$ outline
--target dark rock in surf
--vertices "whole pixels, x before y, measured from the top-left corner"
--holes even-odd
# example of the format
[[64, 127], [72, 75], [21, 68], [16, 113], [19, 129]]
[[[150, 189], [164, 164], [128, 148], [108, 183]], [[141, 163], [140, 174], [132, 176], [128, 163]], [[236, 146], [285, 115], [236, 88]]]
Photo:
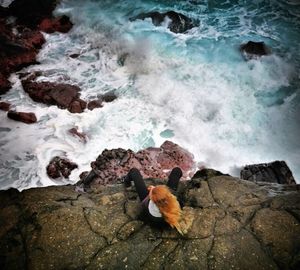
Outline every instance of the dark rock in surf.
[[9, 81], [6, 76], [4, 76], [1, 72], [0, 75], [0, 95], [4, 94], [10, 89], [11, 85]]
[[87, 135], [85, 133], [79, 132], [77, 128], [72, 128], [67, 131], [75, 137], [79, 138], [82, 142], [86, 143], [87, 139]]
[[11, 106], [11, 104], [6, 102], [0, 102], [0, 110], [6, 111], [10, 111], [9, 110]]
[[57, 0], [45, 0], [41, 1], [39, 0], [14, 0], [9, 6], [9, 11], [10, 15], [15, 16], [17, 19], [17, 23], [25, 25], [31, 28], [33, 28], [37, 27], [40, 22], [45, 18], [50, 17], [52, 17], [52, 13], [54, 10], [59, 1]]
[[9, 118], [16, 121], [23, 122], [27, 124], [31, 124], [37, 122], [37, 119], [34, 113], [19, 112], [13, 111], [8, 111], [7, 116]]
[[164, 13], [156, 12], [143, 13], [135, 17], [131, 18], [130, 17], [130, 21], [137, 20], [143, 20], [147, 18], [151, 18], [152, 22], [155, 26], [159, 26], [168, 18], [171, 20], [169, 24], [168, 23], [168, 27], [172, 32], [177, 33], [183, 33], [190, 29], [194, 27], [193, 20], [184, 15], [176, 12], [174, 11], [169, 11]]
[[261, 164], [247, 165], [242, 169], [240, 174], [241, 178], [247, 180], [257, 182], [266, 182], [282, 184], [296, 184], [295, 180], [291, 171], [287, 165], [285, 161], [274, 161], [276, 162]]
[[52, 33], [56, 32], [67, 33], [73, 26], [73, 25], [68, 16], [64, 15], [63, 16], [55, 18], [47, 18], [43, 19], [39, 25], [39, 30], [40, 30], [47, 33]]
[[68, 178], [71, 173], [71, 171], [79, 167], [78, 166], [78, 165], [65, 158], [63, 158], [56, 156], [50, 162], [46, 169], [47, 171], [48, 176], [51, 178], [56, 179], [61, 177]]
[[100, 97], [100, 99], [89, 101], [91, 102], [88, 102], [87, 108], [90, 110], [92, 110], [96, 108], [100, 108], [104, 106], [102, 104], [102, 100]]
[[266, 46], [264, 42], [256, 42], [250, 41], [246, 43], [241, 45], [240, 47], [240, 51], [241, 51], [243, 55], [246, 60], [255, 59], [265, 55], [269, 55], [270, 53], [270, 49]]
[[24, 89], [34, 101], [42, 103], [49, 105], [55, 105], [62, 109], [68, 109], [72, 113], [79, 113], [83, 112], [86, 107], [86, 102], [80, 99], [80, 89], [78, 86], [67, 84], [47, 82], [36, 82], [31, 79], [35, 78], [35, 74], [34, 76], [30, 76], [22, 80], [22, 85]]
[[87, 106], [89, 110], [92, 110], [96, 108], [100, 108], [103, 107], [103, 102], [109, 103], [115, 101], [113, 100], [117, 99], [117, 95], [112, 91], [100, 96], [98, 99], [90, 101]]

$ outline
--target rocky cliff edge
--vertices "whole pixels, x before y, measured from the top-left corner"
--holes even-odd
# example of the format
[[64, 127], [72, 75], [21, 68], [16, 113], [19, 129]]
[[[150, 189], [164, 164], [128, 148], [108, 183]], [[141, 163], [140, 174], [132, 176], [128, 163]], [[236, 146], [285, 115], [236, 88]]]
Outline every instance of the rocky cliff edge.
[[[30, 189], [22, 192], [12, 189], [0, 192], [1, 203], [0, 216], [0, 269], [7, 269], [300, 269], [300, 185], [286, 185], [254, 183], [229, 176], [215, 176], [214, 171], [210, 171], [205, 177], [181, 182], [178, 192], [178, 197], [183, 207], [184, 217], [183, 224], [187, 232], [183, 237], [171, 228], [157, 228], [144, 222], [139, 219], [139, 202], [134, 187], [126, 190], [122, 184], [107, 186], [100, 186], [82, 194], [75, 191], [74, 186], [58, 186]], [[162, 180], [149, 179], [146, 185], [162, 183]]]

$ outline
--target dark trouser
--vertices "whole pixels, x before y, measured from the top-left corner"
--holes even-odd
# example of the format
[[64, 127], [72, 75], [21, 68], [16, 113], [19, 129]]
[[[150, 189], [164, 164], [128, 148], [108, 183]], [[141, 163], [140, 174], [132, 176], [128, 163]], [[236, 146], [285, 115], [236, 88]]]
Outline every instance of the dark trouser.
[[[147, 197], [148, 193], [148, 191], [144, 181], [138, 169], [134, 168], [132, 168], [129, 172], [125, 180], [125, 186], [127, 187], [131, 186], [131, 181], [133, 181], [135, 185], [136, 189], [136, 190], [141, 201], [142, 201]], [[182, 175], [182, 171], [179, 167], [175, 167], [171, 172], [168, 178], [167, 186], [174, 191], [176, 191], [179, 183], [179, 181]]]

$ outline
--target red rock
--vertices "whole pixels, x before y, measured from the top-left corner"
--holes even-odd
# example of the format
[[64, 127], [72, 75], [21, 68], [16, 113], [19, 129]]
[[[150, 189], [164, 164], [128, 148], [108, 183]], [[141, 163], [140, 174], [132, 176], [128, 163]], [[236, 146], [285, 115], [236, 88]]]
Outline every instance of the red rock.
[[70, 134], [72, 134], [74, 136], [78, 137], [81, 141], [85, 142], [87, 141], [87, 137], [85, 133], [83, 133], [79, 132], [77, 128], [72, 128], [68, 130]]
[[49, 177], [54, 179], [62, 177], [67, 178], [68, 178], [71, 173], [71, 171], [78, 167], [78, 165], [65, 158], [63, 158], [56, 156], [50, 162], [46, 169]]
[[7, 111], [9, 111], [11, 104], [6, 102], [0, 102], [0, 110]]
[[8, 111], [7, 115], [8, 117], [9, 118], [14, 120], [17, 121], [23, 122], [27, 124], [31, 124], [37, 122], [37, 119], [34, 113], [19, 112], [13, 111]]
[[142, 175], [146, 178], [150, 177], [167, 179], [169, 172], [175, 167], [180, 167], [183, 172], [183, 179], [189, 178], [190, 174], [197, 168], [192, 154], [176, 144], [169, 141], [167, 141], [159, 148], [148, 148], [135, 153], [132, 151], [119, 148], [110, 150], [104, 150], [91, 165], [97, 176], [93, 182], [95, 184], [102, 184], [115, 183], [118, 179], [127, 174], [130, 169], [135, 167], [140, 170]]
[[93, 100], [88, 103], [87, 107], [89, 110], [93, 110], [93, 109], [102, 107], [102, 99], [97, 99], [99, 100]]
[[55, 105], [63, 109], [67, 109], [73, 113], [79, 113], [83, 112], [86, 107], [86, 102], [79, 98], [80, 93], [80, 89], [78, 86], [67, 84], [61, 84], [49, 82], [36, 82], [31, 80], [37, 77], [29, 75], [28, 77], [22, 80], [22, 85], [24, 89], [34, 101], [39, 102], [50, 105]]
[[48, 33], [52, 33], [57, 32], [66, 33], [71, 29], [73, 25], [68, 16], [64, 15], [63, 16], [55, 18], [47, 18], [43, 19], [39, 25], [39, 29], [44, 32]]
[[9, 90], [11, 86], [9, 81], [8, 80], [1, 72], [0, 74], [0, 95], [5, 93]]

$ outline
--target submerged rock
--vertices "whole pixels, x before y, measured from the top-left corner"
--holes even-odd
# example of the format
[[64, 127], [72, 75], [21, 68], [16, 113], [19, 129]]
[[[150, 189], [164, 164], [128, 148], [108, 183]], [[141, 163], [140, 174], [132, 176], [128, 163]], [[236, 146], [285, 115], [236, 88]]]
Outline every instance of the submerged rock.
[[68, 130], [69, 133], [78, 138], [83, 142], [86, 143], [87, 139], [87, 135], [85, 133], [79, 132], [77, 128], [72, 128]]
[[25, 112], [8, 111], [7, 116], [7, 117], [16, 121], [18, 121], [23, 122], [27, 124], [31, 124], [37, 122], [37, 119], [34, 113], [30, 112], [29, 113]]
[[258, 182], [266, 182], [284, 184], [296, 184], [295, 180], [291, 171], [287, 165], [285, 161], [275, 161], [271, 163], [258, 164], [250, 165], [245, 166], [241, 171], [240, 175], [241, 179]]
[[50, 178], [56, 179], [61, 177], [68, 178], [71, 173], [71, 171], [78, 167], [78, 165], [65, 158], [63, 158], [56, 156], [50, 162], [46, 169], [47, 171], [47, 173]]
[[[181, 223], [186, 234], [182, 236], [169, 227], [158, 227], [142, 221], [140, 203], [134, 187], [126, 190], [123, 185], [106, 186], [92, 189], [90, 193], [80, 194], [74, 191], [74, 186], [58, 186], [30, 189], [22, 192], [12, 189], [0, 192], [1, 207], [0, 212], [0, 237], [1, 269], [155, 269], [292, 269], [297, 270], [300, 262], [299, 252], [300, 248], [300, 221], [295, 213], [300, 211], [300, 195], [299, 186], [286, 186], [269, 185], [263, 186], [228, 176], [220, 176], [203, 179], [196, 179], [189, 181], [183, 181], [179, 184], [178, 197], [183, 208], [183, 219]], [[164, 183], [164, 180], [146, 180], [147, 185]]]
[[92, 110], [96, 108], [100, 108], [103, 107], [103, 102], [110, 103], [108, 102], [113, 102], [116, 98], [117, 100], [117, 95], [112, 91], [110, 92], [109, 92], [100, 96], [99, 97], [99, 98], [88, 102], [87, 108], [90, 110]]
[[169, 19], [170, 21], [168, 25], [168, 27], [172, 32], [177, 33], [183, 33], [190, 29], [194, 27], [193, 21], [185, 15], [178, 13], [174, 11], [169, 11], [164, 13], [156, 12], [143, 13], [135, 17], [129, 19], [132, 21], [138, 19], [143, 20], [147, 18], [151, 18], [152, 19], [152, 23], [156, 26], [160, 26], [165, 20]]
[[243, 55], [246, 60], [255, 59], [264, 55], [266, 55], [270, 54], [270, 49], [266, 46], [264, 42], [256, 42], [250, 41], [246, 43], [241, 45], [240, 48], [241, 51]]
[[175, 167], [180, 167], [183, 172], [183, 178], [187, 178], [191, 172], [195, 169], [195, 163], [193, 155], [175, 143], [166, 140], [159, 148], [149, 148], [134, 153], [132, 150], [126, 150], [121, 148], [109, 150], [105, 150], [97, 157], [96, 161], [92, 162], [91, 166], [97, 176], [93, 181], [93, 185], [117, 183], [115, 182], [128, 173], [130, 169], [135, 167], [140, 170], [144, 178], [152, 177], [161, 178], [166, 178], [168, 173]]

